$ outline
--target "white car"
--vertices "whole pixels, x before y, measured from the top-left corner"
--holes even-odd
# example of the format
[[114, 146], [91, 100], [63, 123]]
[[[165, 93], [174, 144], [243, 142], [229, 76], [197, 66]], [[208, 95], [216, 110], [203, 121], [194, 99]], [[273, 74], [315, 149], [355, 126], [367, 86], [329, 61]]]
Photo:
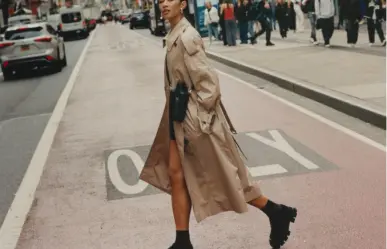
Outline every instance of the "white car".
[[28, 70], [36, 70], [49, 68], [57, 72], [61, 71], [67, 64], [66, 53], [63, 38], [59, 36], [56, 30], [49, 24], [45, 22], [29, 24], [22, 24], [10, 27], [4, 32], [4, 38], [0, 43], [0, 49], [1, 67], [3, 74], [4, 80], [10, 79], [18, 73], [23, 73]]

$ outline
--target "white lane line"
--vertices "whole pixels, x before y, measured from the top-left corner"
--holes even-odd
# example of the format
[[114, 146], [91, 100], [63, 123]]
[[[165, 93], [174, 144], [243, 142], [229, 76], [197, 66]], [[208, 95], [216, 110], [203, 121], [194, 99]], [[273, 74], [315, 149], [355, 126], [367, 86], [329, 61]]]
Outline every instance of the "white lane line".
[[278, 150], [286, 154], [294, 160], [306, 168], [310, 170], [320, 169], [319, 168], [319, 166], [318, 166], [306, 158], [295, 150], [282, 136], [277, 130], [270, 130], [269, 133], [272, 137], [272, 139], [269, 139], [260, 135], [256, 133], [247, 133], [246, 135], [260, 142]]
[[283, 174], [288, 172], [285, 168], [278, 164], [273, 164], [271, 165], [258, 166], [252, 167], [248, 167], [248, 169], [250, 173], [253, 177], [264, 176], [280, 174]]
[[[364, 143], [374, 147], [386, 153], [386, 146], [383, 145], [356, 132], [328, 119], [309, 110], [273, 94], [265, 90], [257, 88], [256, 86], [243, 80], [239, 78], [217, 69], [218, 73], [222, 74], [249, 87], [263, 94], [292, 108], [331, 127], [344, 133]], [[151, 42], [157, 45], [159, 43], [152, 39], [148, 37], [137, 32], [131, 31], [137, 35], [145, 38]]]
[[95, 30], [90, 36], [79, 58], [61, 95], [58, 100], [54, 110], [47, 124], [22, 181], [17, 192], [10, 208], [0, 229], [0, 249], [15, 249], [28, 214], [35, 196], [36, 189], [39, 183], [49, 153], [56, 133], [66, 107], [68, 99], [70, 95], [79, 72], [85, 58], [86, 53], [93, 39], [95, 32]]
[[286, 105], [295, 109], [300, 112], [325, 124], [350, 136], [360, 141], [376, 148], [382, 151], [386, 152], [386, 147], [383, 145], [374, 141], [343, 126], [328, 119], [302, 107], [282, 98], [275, 95], [263, 89], [259, 89], [255, 86], [239, 78], [222, 71], [217, 70], [219, 73], [224, 75], [249, 87], [269, 97]]

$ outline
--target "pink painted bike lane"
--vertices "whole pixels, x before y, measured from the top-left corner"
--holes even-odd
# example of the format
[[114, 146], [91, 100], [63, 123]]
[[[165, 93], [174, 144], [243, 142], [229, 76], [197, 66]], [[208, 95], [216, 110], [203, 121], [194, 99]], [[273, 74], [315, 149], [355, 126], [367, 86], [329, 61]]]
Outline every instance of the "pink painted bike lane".
[[[107, 25], [97, 29], [63, 116], [38, 187], [35, 200], [18, 242], [17, 249], [58, 249], [127, 248], [132, 249], [167, 248], [173, 242], [175, 234], [170, 201], [170, 197], [157, 191], [143, 182], [138, 182], [138, 175], [154, 137], [165, 101], [163, 90], [163, 49], [133, 32], [119, 26]], [[292, 229], [292, 235], [284, 248], [306, 249], [385, 248], [385, 148], [361, 136], [278, 98], [262, 90], [255, 89], [238, 79], [221, 72], [219, 76], [225, 105], [239, 133], [237, 138], [247, 155], [247, 165], [253, 178], [260, 181], [265, 194], [275, 201], [298, 207], [299, 215]], [[268, 239], [270, 229], [268, 219], [259, 211], [252, 208], [245, 214], [224, 213], [210, 218], [197, 225], [192, 217], [191, 235], [194, 246], [199, 249], [232, 248], [244, 249], [269, 248]]]

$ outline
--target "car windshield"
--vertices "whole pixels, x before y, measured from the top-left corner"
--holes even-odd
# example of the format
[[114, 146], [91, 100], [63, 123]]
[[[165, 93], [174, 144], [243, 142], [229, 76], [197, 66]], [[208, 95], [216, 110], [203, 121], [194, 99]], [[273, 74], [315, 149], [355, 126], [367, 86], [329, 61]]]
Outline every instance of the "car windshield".
[[16, 30], [10, 30], [5, 32], [5, 40], [19, 40], [31, 38], [41, 36], [43, 28], [41, 27], [35, 27], [33, 28], [20, 28]]
[[144, 16], [144, 14], [142, 13], [135, 13], [134, 12], [133, 17], [135, 17], [139, 19], [143, 18]]
[[67, 23], [69, 23], [80, 22], [82, 18], [80, 12], [74, 12], [70, 13], [65, 13], [61, 15], [62, 22], [66, 24]]

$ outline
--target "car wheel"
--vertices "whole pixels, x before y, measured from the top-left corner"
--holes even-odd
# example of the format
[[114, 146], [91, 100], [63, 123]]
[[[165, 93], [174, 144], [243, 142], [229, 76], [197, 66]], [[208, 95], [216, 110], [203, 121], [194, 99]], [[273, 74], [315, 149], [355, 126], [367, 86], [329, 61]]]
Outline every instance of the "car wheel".
[[13, 76], [13, 71], [8, 69], [2, 69], [4, 81], [8, 81], [13, 79], [14, 75]]
[[[62, 71], [62, 61], [58, 55], [58, 59], [57, 60], [53, 62], [52, 69], [54, 73], [57, 73]], [[59, 56], [59, 49], [58, 47], [57, 53]]]
[[66, 54], [65, 47], [63, 44], [63, 50], [64, 56], [62, 60], [61, 61], [62, 67], [66, 67], [67, 65], [67, 59]]
[[85, 31], [84, 34], [84, 39], [88, 38], [89, 36], [89, 32]]

